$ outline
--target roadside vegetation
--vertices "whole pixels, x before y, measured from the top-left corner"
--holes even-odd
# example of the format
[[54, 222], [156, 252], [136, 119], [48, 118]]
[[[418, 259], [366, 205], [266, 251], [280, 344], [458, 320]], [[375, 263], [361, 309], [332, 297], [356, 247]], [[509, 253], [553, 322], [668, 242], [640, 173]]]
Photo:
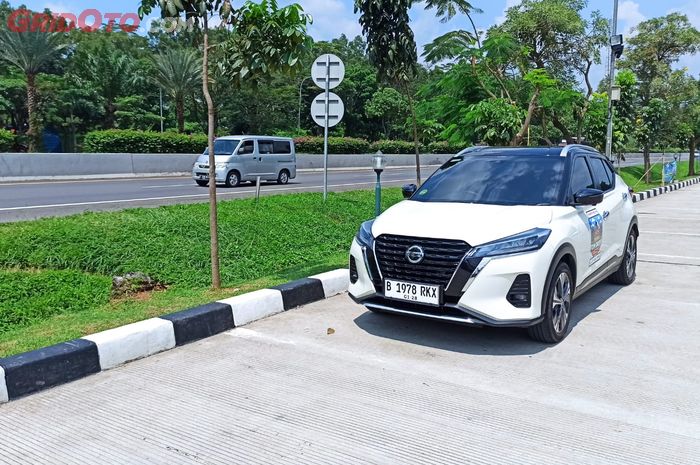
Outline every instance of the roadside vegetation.
[[[182, 205], [104, 213], [90, 213], [74, 216], [0, 225], [0, 357], [28, 350], [244, 292], [266, 287], [328, 270], [346, 266], [348, 246], [360, 223], [373, 216], [373, 191], [330, 193], [325, 205], [320, 194], [300, 194], [264, 197], [257, 203], [252, 198], [219, 203], [222, 291], [210, 290], [209, 233], [205, 204]], [[165, 290], [111, 297], [112, 277], [124, 275], [131, 272], [142, 272], [164, 286]], [[384, 206], [388, 207], [401, 199], [400, 189], [384, 189]]]

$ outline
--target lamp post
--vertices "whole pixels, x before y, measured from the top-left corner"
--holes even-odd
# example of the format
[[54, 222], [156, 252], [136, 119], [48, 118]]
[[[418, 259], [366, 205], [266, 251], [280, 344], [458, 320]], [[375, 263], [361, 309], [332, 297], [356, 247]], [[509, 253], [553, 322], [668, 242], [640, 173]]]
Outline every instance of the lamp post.
[[610, 38], [610, 51], [609, 74], [608, 105], [606, 145], [605, 153], [607, 158], [611, 159], [612, 154], [613, 134], [613, 115], [614, 111], [613, 100], [613, 88], [615, 84], [615, 63], [616, 59], [620, 58], [624, 50], [623, 37], [617, 33], [618, 7], [619, 0], [614, 0], [614, 4], [612, 24], [612, 34]]
[[378, 151], [373, 158], [373, 168], [377, 176], [376, 178], [375, 195], [375, 216], [379, 216], [381, 212], [381, 175], [385, 167], [385, 158], [382, 152]]

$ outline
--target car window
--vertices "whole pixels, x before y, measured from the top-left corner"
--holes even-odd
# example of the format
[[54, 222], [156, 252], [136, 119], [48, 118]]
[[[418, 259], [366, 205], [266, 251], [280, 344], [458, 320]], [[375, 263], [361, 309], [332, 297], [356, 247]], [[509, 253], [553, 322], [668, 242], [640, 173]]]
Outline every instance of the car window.
[[[215, 155], [232, 155], [239, 143], [239, 140], [233, 139], [218, 139], [214, 141], [214, 149]], [[209, 153], [208, 147], [204, 150], [204, 155], [208, 155]]]
[[423, 184], [411, 200], [425, 202], [450, 202], [507, 205], [557, 205], [561, 200], [561, 193], [565, 169], [565, 159], [560, 157], [536, 156], [515, 156], [461, 155], [451, 159]]
[[591, 157], [590, 159], [595, 184], [597, 189], [604, 191], [610, 190], [613, 186], [613, 179], [611, 170], [605, 161], [596, 157]]
[[274, 150], [274, 145], [273, 141], [269, 140], [260, 140], [258, 141], [259, 153], [262, 154], [272, 154]]
[[571, 181], [571, 190], [573, 194], [587, 188], [595, 188], [595, 184], [592, 177], [587, 163], [584, 157], [579, 157], [574, 160]]
[[288, 141], [274, 141], [273, 145], [274, 153], [277, 154], [290, 154], [291, 152], [291, 143]]
[[238, 153], [241, 155], [250, 154], [254, 153], [254, 141], [250, 140], [245, 140], [247, 141], [243, 141]]

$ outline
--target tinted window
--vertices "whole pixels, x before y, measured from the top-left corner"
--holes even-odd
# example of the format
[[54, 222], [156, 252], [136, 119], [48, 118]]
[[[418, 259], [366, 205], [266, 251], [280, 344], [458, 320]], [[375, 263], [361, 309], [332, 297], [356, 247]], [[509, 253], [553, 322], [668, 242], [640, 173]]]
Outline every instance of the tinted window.
[[277, 154], [290, 154], [291, 152], [291, 145], [289, 141], [274, 141], [273, 144], [274, 153]]
[[273, 141], [267, 140], [260, 140], [258, 141], [259, 153], [262, 154], [269, 154], [273, 153], [274, 148], [274, 144]]
[[565, 168], [565, 158], [533, 156], [510, 156], [466, 155], [455, 157], [431, 176], [414, 196], [412, 200], [428, 202], [454, 202], [511, 205], [550, 205], [559, 203]]
[[[238, 140], [223, 139], [219, 139], [214, 141], [214, 149], [215, 155], [232, 155], [236, 149], [240, 141]], [[205, 156], [209, 154], [208, 146], [204, 152]]]
[[595, 188], [595, 185], [586, 161], [582, 156], [575, 159], [572, 173], [571, 184], [571, 189], [573, 193], [577, 193], [583, 189], [588, 188]]
[[250, 140], [245, 140], [247, 141], [244, 141], [239, 149], [239, 154], [243, 155], [247, 154], [251, 154], [254, 153], [254, 141]]
[[589, 159], [590, 161], [596, 188], [606, 192], [613, 187], [613, 182], [612, 173], [607, 163], [602, 159], [593, 157]]

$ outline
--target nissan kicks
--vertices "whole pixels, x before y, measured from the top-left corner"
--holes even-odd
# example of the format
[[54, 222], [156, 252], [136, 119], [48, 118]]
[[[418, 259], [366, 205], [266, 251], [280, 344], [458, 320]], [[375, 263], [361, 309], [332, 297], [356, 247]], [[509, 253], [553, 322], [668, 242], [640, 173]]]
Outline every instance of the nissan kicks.
[[557, 343], [565, 337], [571, 324], [572, 301], [606, 278], [617, 284], [630, 285], [636, 276], [638, 226], [631, 191], [604, 156], [587, 146], [571, 145], [562, 148], [470, 148], [455, 156], [440, 168], [420, 187], [410, 183], [402, 188], [406, 200], [395, 205], [374, 220], [363, 223], [353, 241], [350, 253], [350, 296], [372, 311], [394, 313], [481, 326], [527, 327], [531, 338], [546, 343]]

